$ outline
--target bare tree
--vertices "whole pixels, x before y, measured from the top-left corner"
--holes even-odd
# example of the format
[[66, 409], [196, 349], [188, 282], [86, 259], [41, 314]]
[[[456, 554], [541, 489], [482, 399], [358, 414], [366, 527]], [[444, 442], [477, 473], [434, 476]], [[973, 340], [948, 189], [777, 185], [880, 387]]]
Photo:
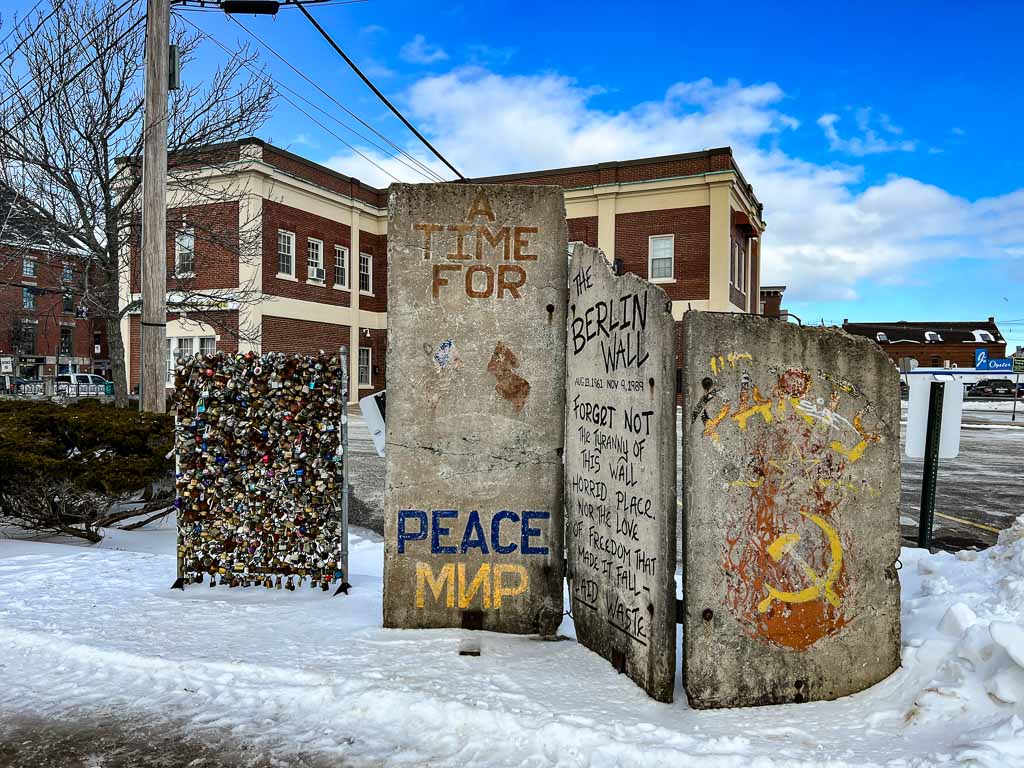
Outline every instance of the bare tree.
[[[73, 257], [83, 262], [76, 300], [106, 325], [117, 404], [127, 405], [128, 389], [121, 321], [125, 314], [138, 311], [142, 300], [129, 289], [133, 251], [137, 251], [143, 117], [144, 26], [141, 7], [127, 0], [67, 0], [44, 23], [40, 15], [15, 30], [0, 57], [0, 172], [5, 183], [44, 214], [41, 219], [50, 230], [72, 233], [82, 246]], [[194, 274], [203, 274], [204, 259], [223, 259], [228, 252], [242, 261], [258, 263], [262, 252], [256, 228], [204, 214], [238, 199], [244, 190], [230, 182], [231, 153], [208, 148], [254, 133], [270, 115], [275, 89], [258, 64], [256, 54], [243, 45], [209, 77], [171, 93], [168, 118], [169, 180], [175, 212], [169, 214], [169, 241], [174, 243], [174, 223], [185, 221], [194, 238]], [[169, 269], [170, 312], [186, 313], [189, 318], [217, 325], [224, 333], [244, 335], [248, 329], [222, 325], [223, 309], [260, 300], [252, 285], [210, 287]], [[172, 41], [178, 45], [185, 73], [204, 39], [201, 34], [186, 34], [182, 25], [172, 18]], [[16, 249], [6, 248], [7, 258], [20, 258]], [[228, 174], [216, 184], [209, 183], [217, 174]]]

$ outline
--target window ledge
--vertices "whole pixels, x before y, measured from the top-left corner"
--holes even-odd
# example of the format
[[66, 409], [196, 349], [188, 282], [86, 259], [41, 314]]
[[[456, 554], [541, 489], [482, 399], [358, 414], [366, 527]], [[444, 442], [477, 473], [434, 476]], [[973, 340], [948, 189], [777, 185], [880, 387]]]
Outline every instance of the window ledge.
[[672, 284], [677, 282], [674, 277], [662, 277], [660, 278], [649, 278], [647, 282], [654, 284]]
[[323, 287], [326, 283], [323, 281], [311, 279], [307, 279], [307, 284], [319, 286]]
[[373, 297], [376, 295], [373, 293], [368, 291], [360, 290], [359, 293], [363, 296]]
[[298, 279], [294, 276], [282, 273], [278, 273], [274, 276], [278, 279], [294, 282], [298, 282]]
[[173, 277], [181, 279], [189, 279], [197, 277], [195, 272], [184, 272], [180, 273], [176, 272]]
[[346, 292], [350, 291], [350, 287], [343, 285], [335, 284], [331, 287], [335, 290], [346, 291]]

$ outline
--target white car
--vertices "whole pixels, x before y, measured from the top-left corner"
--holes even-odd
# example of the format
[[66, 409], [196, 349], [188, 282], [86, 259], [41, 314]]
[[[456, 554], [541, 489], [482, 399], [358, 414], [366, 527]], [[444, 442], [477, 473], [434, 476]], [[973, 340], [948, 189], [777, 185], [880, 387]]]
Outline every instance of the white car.
[[56, 389], [59, 394], [65, 394], [70, 396], [83, 395], [105, 395], [107, 380], [97, 374], [77, 373], [71, 374], [61, 374], [56, 377]]

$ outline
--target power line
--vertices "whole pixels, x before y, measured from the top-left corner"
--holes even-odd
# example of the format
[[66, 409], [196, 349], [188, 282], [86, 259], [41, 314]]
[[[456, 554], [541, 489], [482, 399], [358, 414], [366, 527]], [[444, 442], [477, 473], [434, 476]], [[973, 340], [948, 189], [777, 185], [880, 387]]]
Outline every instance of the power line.
[[[62, 83], [57, 84], [52, 88], [57, 89], [65, 87], [84, 72], [110, 50], [121, 42], [140, 22], [145, 20], [142, 16], [119, 37], [109, 45], [102, 49], [97, 51], [97, 55], [91, 58], [84, 66]], [[87, 48], [87, 36], [101, 27], [108, 26], [119, 20], [121, 12], [134, 1], [125, 0], [114, 9], [114, 18], [106, 17], [89, 29], [80, 34], [79, 41], [74, 50]], [[14, 79], [13, 84], [14, 90], [8, 98], [0, 102], [0, 109], [5, 107], [19, 95], [26, 103], [33, 97], [42, 93], [42, 86], [37, 86], [34, 93], [27, 96], [21, 88], [29, 81], [33, 79], [30, 71], [25, 77], [24, 82]], [[45, 104], [45, 99], [32, 110], [7, 129], [12, 130]]]
[[[290, 104], [299, 112], [318, 125], [324, 130], [383, 173], [395, 181], [399, 181], [393, 174], [380, 165], [307, 112], [284, 94], [280, 94], [282, 98]], [[181, 17], [184, 21], [192, 26], [202, 35], [222, 49], [232, 58], [236, 58], [236, 54], [215, 38], [208, 34], [189, 19]], [[278, 87], [268, 76], [262, 74], [241, 62], [248, 69], [273, 87]], [[294, 93], [289, 87], [284, 88]]]
[[420, 174], [438, 181], [446, 181], [438, 173], [393, 142], [389, 138], [344, 105], [280, 54], [272, 47], [233, 16], [229, 14], [229, 18], [292, 70], [336, 105], [380, 138], [395, 150], [421, 168]]
[[460, 180], [465, 182], [466, 178], [421, 134], [383, 94], [345, 53], [331, 37], [314, 18], [302, 3], [298, 3], [298, 8], [325, 39], [363, 81], [375, 94], [406, 126], [419, 140], [453, 172], [457, 175]]
[[22, 19], [14, 24], [9, 32], [4, 36], [3, 40], [0, 40], [0, 47], [2, 47], [14, 33], [24, 20], [31, 17], [31, 16], [45, 0], [38, 0], [35, 4], [22, 18]]
[[[0, 63], [2, 65], [11, 59], [24, 44], [39, 31], [46, 22], [56, 14], [60, 6], [65, 0], [57, 0], [51, 7], [51, 11], [43, 18], [39, 22], [33, 30], [21, 38], [21, 40], [4, 58]], [[4, 39], [0, 46], [1, 48], [21, 23], [19, 22]], [[26, 17], [27, 19], [44, 0], [39, 0]]]

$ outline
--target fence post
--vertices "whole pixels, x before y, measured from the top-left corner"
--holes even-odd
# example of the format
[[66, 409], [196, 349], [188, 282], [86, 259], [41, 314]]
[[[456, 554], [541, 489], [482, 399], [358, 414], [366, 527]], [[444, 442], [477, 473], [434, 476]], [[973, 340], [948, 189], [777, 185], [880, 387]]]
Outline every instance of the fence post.
[[341, 373], [341, 397], [340, 401], [341, 411], [340, 435], [342, 456], [342, 483], [341, 528], [341, 555], [343, 575], [343, 585], [349, 581], [349, 470], [348, 408], [349, 386], [348, 351], [347, 346], [340, 346], [339, 351], [339, 361]]

